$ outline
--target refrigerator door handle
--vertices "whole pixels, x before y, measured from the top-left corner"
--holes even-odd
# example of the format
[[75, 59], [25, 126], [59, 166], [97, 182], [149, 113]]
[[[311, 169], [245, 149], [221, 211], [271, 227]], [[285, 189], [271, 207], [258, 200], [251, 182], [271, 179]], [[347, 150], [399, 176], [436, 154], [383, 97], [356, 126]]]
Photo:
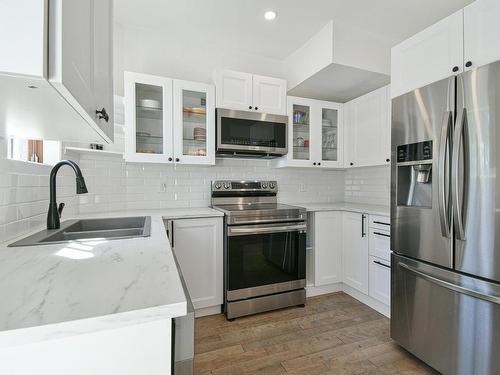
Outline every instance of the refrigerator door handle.
[[[468, 173], [469, 175], [467, 158], [468, 152], [468, 141], [467, 136], [463, 136], [467, 128], [467, 111], [464, 107], [457, 120], [457, 125], [455, 131], [453, 143], [452, 164], [452, 200], [454, 207], [454, 220], [457, 239], [464, 241], [466, 240], [465, 234], [464, 223], [465, 203], [463, 206], [460, 199], [468, 196]], [[462, 139], [463, 141], [463, 158], [464, 162], [463, 179], [463, 190], [461, 195], [460, 193], [459, 178], [459, 172], [460, 154]]]
[[399, 261], [398, 265], [403, 268], [428, 281], [437, 285], [454, 291], [459, 293], [468, 295], [472, 297], [480, 299], [497, 304], [500, 304], [500, 296], [490, 295], [473, 290], [435, 277], [427, 274], [418, 270], [413, 267]]
[[442, 236], [450, 238], [451, 227], [449, 215], [449, 201], [446, 194], [448, 189], [447, 190], [446, 161], [447, 151], [451, 145], [449, 143], [450, 130], [452, 122], [452, 112], [448, 110], [444, 117], [441, 129], [441, 135], [439, 147], [438, 172], [439, 200], [439, 212]]

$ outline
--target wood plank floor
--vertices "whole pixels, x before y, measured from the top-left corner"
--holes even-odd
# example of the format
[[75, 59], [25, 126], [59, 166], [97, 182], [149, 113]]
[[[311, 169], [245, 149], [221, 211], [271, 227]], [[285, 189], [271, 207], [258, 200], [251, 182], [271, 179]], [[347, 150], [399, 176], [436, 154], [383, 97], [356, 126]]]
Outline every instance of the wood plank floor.
[[223, 315], [215, 315], [196, 319], [195, 348], [195, 374], [200, 375], [296, 374], [313, 375], [358, 374], [436, 374], [433, 370], [399, 347], [389, 336], [389, 320], [382, 315], [344, 293], [340, 292], [308, 299], [305, 308], [296, 307], [247, 317], [228, 322]]

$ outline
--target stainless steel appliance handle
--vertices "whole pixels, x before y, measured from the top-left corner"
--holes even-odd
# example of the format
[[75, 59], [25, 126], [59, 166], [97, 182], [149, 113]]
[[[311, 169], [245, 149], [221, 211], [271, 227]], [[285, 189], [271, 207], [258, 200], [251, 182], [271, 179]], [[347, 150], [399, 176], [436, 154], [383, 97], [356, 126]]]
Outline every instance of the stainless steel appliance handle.
[[304, 231], [307, 229], [307, 225], [304, 223], [289, 225], [269, 225], [255, 226], [257, 225], [248, 226], [228, 227], [228, 236], [246, 235], [257, 234], [276, 233], [281, 232], [300, 231]]
[[461, 199], [459, 181], [459, 172], [460, 154], [462, 139], [464, 140], [464, 157], [463, 188], [462, 197], [467, 197], [468, 175], [469, 173], [468, 168], [467, 155], [468, 151], [467, 142], [467, 137], [463, 137], [466, 130], [467, 124], [467, 111], [464, 107], [457, 121], [453, 142], [452, 165], [452, 200], [454, 207], [454, 220], [456, 231], [456, 235], [457, 239], [464, 241], [466, 240], [464, 226], [464, 208], [460, 201]]
[[397, 264], [402, 267], [420, 277], [430, 282], [448, 289], [480, 299], [497, 304], [500, 304], [500, 297], [493, 295], [489, 295], [461, 286], [439, 279], [433, 276], [429, 275], [414, 268], [404, 263], [400, 262]]
[[447, 147], [449, 147], [449, 140], [450, 128], [452, 121], [452, 112], [448, 110], [444, 117], [441, 129], [441, 135], [439, 147], [438, 172], [438, 193], [439, 197], [438, 201], [439, 207], [439, 213], [442, 236], [450, 238], [451, 227], [448, 211], [449, 213], [448, 200], [446, 194], [447, 189], [446, 184], [446, 157]]

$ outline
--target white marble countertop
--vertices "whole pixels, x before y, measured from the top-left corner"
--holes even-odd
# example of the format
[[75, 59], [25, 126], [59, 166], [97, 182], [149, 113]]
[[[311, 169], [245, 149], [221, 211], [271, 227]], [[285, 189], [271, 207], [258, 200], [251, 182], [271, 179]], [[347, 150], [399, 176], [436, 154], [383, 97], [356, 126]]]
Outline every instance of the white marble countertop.
[[341, 211], [360, 212], [368, 214], [386, 216], [390, 216], [390, 206], [380, 205], [367, 204], [363, 204], [343, 202], [337, 202], [335, 203], [292, 203], [294, 205], [306, 208], [306, 210], [310, 212], [327, 211]]
[[208, 208], [188, 208], [139, 211], [123, 211], [100, 214], [89, 214], [63, 219], [98, 217], [151, 216], [151, 233], [150, 237], [118, 240], [97, 240], [83, 242], [9, 248], [7, 243], [0, 244], [0, 347], [21, 344], [132, 324], [158, 319], [186, 315], [187, 305], [178, 272], [162, 219], [175, 218], [206, 217], [224, 216], [221, 212]]

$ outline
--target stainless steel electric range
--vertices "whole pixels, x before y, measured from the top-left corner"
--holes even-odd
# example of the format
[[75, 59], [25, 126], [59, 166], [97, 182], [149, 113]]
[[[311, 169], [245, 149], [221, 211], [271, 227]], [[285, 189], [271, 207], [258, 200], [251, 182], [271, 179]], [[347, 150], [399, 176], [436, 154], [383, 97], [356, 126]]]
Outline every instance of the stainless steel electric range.
[[225, 213], [224, 266], [224, 310], [227, 318], [231, 319], [256, 313], [297, 305], [305, 305], [306, 267], [306, 212], [304, 208], [277, 203], [278, 186], [276, 181], [212, 181], [212, 207]]

